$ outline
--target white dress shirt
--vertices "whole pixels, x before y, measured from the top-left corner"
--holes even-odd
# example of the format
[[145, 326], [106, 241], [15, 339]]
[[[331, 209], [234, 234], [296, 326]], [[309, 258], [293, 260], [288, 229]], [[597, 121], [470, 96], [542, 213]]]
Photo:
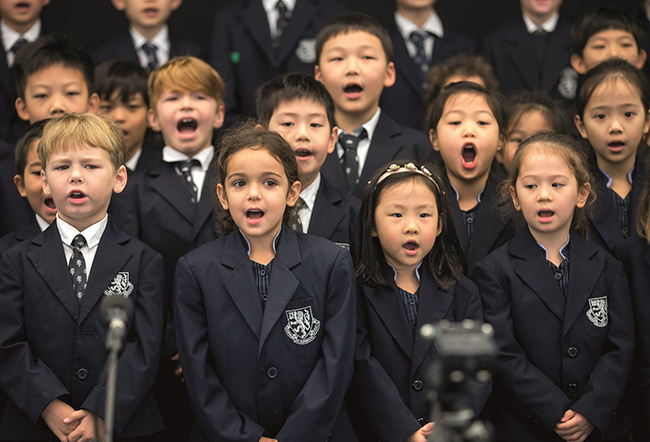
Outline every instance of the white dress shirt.
[[305, 203], [302, 208], [298, 211], [298, 215], [300, 218], [304, 233], [308, 232], [309, 227], [314, 207], [315, 201], [321, 182], [321, 175], [319, 173], [314, 181], [308, 186], [300, 192], [300, 196]]
[[550, 18], [546, 21], [540, 26], [538, 26], [524, 14], [523, 19], [528, 32], [532, 34], [533, 33], [540, 29], [546, 32], [546, 33], [550, 33], [554, 31], [557, 25], [559, 18], [559, 14], [557, 13]]
[[67, 266], [73, 254], [73, 249], [71, 244], [75, 236], [79, 234], [83, 235], [87, 244], [80, 249], [83, 255], [86, 268], [86, 281], [90, 280], [90, 274], [93, 263], [98, 247], [100, 241], [108, 222], [108, 214], [100, 221], [88, 227], [80, 233], [76, 228], [62, 220], [57, 213], [56, 218], [57, 227], [62, 241]]
[[[205, 148], [192, 157], [190, 157], [166, 145], [163, 149], [163, 161], [170, 163], [184, 161], [190, 159], [195, 159], [199, 161], [202, 167], [194, 167], [191, 171], [192, 178], [198, 190], [197, 195], [197, 202], [200, 200], [204, 181], [214, 156], [214, 146], [209, 146]], [[183, 174], [176, 167], [176, 171], [179, 176]]]
[[148, 40], [137, 31], [131, 27], [130, 32], [141, 66], [145, 68], [148, 68], [149, 59], [146, 53], [141, 47], [148, 41], [157, 47], [156, 54], [159, 66], [167, 62], [170, 56], [170, 49], [169, 30], [167, 25], [164, 25], [158, 33], [150, 40]]
[[39, 38], [41, 30], [41, 21], [39, 18], [27, 32], [22, 35], [6, 25], [4, 21], [0, 21], [0, 30], [2, 37], [2, 43], [6, 54], [8, 67], [12, 67], [15, 59], [15, 54], [9, 50], [13, 47], [13, 46], [20, 38], [24, 38], [30, 43], [35, 41]]
[[[379, 107], [376, 112], [369, 121], [361, 125], [366, 131], [367, 137], [360, 140], [357, 147], [357, 153], [359, 165], [358, 171], [360, 177], [368, 155], [369, 148], [381, 114], [381, 110]], [[338, 157], [342, 158], [345, 153], [345, 150], [337, 140], [336, 148]], [[359, 128], [355, 128], [353, 135], [358, 135]], [[342, 133], [341, 129], [338, 136]]]
[[405, 43], [407, 49], [411, 58], [415, 57], [417, 53], [417, 45], [410, 40], [411, 33], [415, 31], [424, 31], [428, 34], [428, 38], [425, 39], [424, 48], [428, 60], [431, 60], [432, 56], [435, 38], [444, 38], [444, 29], [441, 21], [438, 15], [434, 12], [430, 15], [422, 27], [419, 27], [403, 16], [398, 12], [395, 12], [395, 23]]
[[[275, 38], [277, 33], [277, 23], [279, 16], [279, 12], [276, 7], [278, 0], [262, 0], [263, 7], [266, 13], [272, 38]], [[294, 10], [295, 6], [297, 0], [283, 0], [283, 2], [287, 8], [290, 13]]]

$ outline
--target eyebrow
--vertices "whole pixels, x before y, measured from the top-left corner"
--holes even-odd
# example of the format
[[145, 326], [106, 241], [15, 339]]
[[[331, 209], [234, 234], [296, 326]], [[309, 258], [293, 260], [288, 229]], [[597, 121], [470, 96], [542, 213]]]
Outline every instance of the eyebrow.
[[[295, 117], [299, 117], [299, 113], [289, 112], [282, 112], [278, 114], [278, 117], [282, 116]], [[321, 117], [325, 118], [325, 116], [323, 113], [315, 112], [314, 113], [310, 113], [306, 116], [313, 117]]]
[[591, 108], [591, 111], [604, 109], [610, 109], [615, 108], [613, 109], [620, 108], [633, 107], [637, 108], [640, 107], [639, 104], [631, 103], [627, 103], [623, 104], [614, 106], [610, 106], [604, 105]]
[[[239, 172], [228, 175], [228, 179], [230, 179], [236, 177], [247, 177], [249, 176], [245, 173], [241, 172]], [[259, 175], [265, 176], [272, 175], [270, 176], [275, 176], [281, 178], [283, 176], [279, 174], [271, 171], [265, 171], [267, 172], [263, 172]]]
[[488, 110], [478, 110], [469, 112], [463, 109], [453, 109], [445, 113], [448, 115], [453, 113], [457, 113], [473, 115], [482, 114], [487, 114], [491, 116], [493, 116], [492, 112]]

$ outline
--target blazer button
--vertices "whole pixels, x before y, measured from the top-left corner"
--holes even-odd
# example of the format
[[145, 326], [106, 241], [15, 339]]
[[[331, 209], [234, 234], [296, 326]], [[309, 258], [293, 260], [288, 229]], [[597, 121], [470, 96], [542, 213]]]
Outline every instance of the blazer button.
[[415, 391], [420, 391], [422, 390], [424, 386], [423, 381], [419, 380], [415, 380], [412, 385]]
[[278, 373], [278, 369], [275, 367], [270, 367], [267, 371], [267, 376], [271, 379], [277, 377]]
[[85, 380], [88, 376], [88, 372], [86, 369], [82, 368], [77, 371], [77, 377], [81, 380]]
[[567, 385], [567, 390], [570, 394], [574, 394], [578, 392], [579, 388], [576, 383], [571, 383]]
[[572, 346], [573, 347], [569, 347], [567, 351], [567, 355], [571, 358], [575, 358], [578, 354], [578, 350], [577, 348]]
[[426, 423], [425, 419], [421, 417], [417, 419], [418, 423], [422, 426], [424, 426]]

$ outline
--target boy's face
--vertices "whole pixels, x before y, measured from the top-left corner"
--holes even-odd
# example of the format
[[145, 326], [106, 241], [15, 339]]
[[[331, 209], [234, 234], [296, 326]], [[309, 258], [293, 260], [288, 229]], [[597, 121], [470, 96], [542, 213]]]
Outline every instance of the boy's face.
[[142, 147], [148, 123], [147, 118], [147, 106], [143, 97], [140, 93], [131, 96], [126, 103], [122, 101], [122, 93], [119, 89], [113, 92], [110, 98], [101, 100], [99, 106], [98, 115], [109, 117], [119, 124], [124, 133], [129, 158]]
[[155, 104], [155, 108], [150, 110], [148, 114], [149, 122], [153, 130], [162, 132], [165, 144], [170, 147], [191, 157], [212, 144], [213, 130], [222, 126], [224, 117], [224, 106], [217, 103], [214, 98], [203, 93], [194, 91], [175, 91], [166, 89]]
[[2, 16], [2, 20], [10, 27], [15, 30], [21, 29], [25, 26], [31, 26], [39, 18], [42, 8], [46, 5], [50, 3], [50, 0], [0, 0], [0, 15]]
[[31, 124], [49, 118], [55, 118], [70, 113], [96, 112], [99, 100], [97, 94], [89, 95], [88, 87], [83, 74], [80, 70], [59, 64], [55, 64], [36, 72], [28, 77], [25, 87], [24, 98], [18, 97], [15, 104], [19, 118], [27, 121]]
[[113, 4], [116, 9], [124, 12], [130, 23], [136, 27], [145, 28], [156, 28], [165, 24], [173, 11], [180, 7], [182, 0], [113, 0]]
[[571, 58], [571, 66], [580, 74], [584, 74], [602, 62], [614, 58], [619, 58], [625, 60], [639, 69], [643, 67], [646, 61], [647, 54], [643, 49], [639, 48], [633, 35], [627, 31], [618, 29], [606, 29], [592, 35], [588, 40], [581, 54], [573, 54]]
[[321, 105], [310, 99], [297, 99], [293, 101], [280, 103], [275, 110], [269, 122], [269, 130], [279, 133], [290, 145], [295, 153], [300, 173], [303, 190], [315, 180], [328, 154], [333, 152], [336, 143], [338, 131], [336, 127], [331, 129], [324, 106]]
[[420, 10], [432, 10], [437, 0], [395, 0], [397, 10], [417, 11]]
[[41, 164], [37, 152], [37, 148], [40, 138], [32, 140], [27, 156], [25, 168], [22, 176], [18, 174], [14, 176], [14, 182], [21, 196], [27, 199], [35, 213], [37, 214], [47, 222], [51, 224], [55, 218], [57, 210], [53, 200], [49, 194], [44, 191], [41, 177], [42, 173]]
[[352, 116], [356, 115], [371, 118], [376, 111], [383, 88], [392, 86], [395, 81], [395, 71], [394, 64], [388, 61], [380, 40], [375, 36], [363, 31], [353, 31], [346, 34], [339, 34], [326, 41], [323, 47], [319, 62], [315, 69], [315, 77], [324, 84], [332, 96], [336, 106], [337, 113]]
[[81, 231], [104, 218], [113, 192], [120, 193], [126, 185], [127, 177], [125, 166], [121, 165], [116, 171], [111, 163], [108, 152], [103, 149], [82, 145], [78, 146], [68, 146], [66, 150], [50, 154], [43, 179], [43, 187], [45, 192], [49, 192], [59, 212], [60, 218]]
[[520, 0], [521, 9], [523, 13], [530, 17], [550, 17], [560, 10], [559, 9], [562, 3], [562, 0]]

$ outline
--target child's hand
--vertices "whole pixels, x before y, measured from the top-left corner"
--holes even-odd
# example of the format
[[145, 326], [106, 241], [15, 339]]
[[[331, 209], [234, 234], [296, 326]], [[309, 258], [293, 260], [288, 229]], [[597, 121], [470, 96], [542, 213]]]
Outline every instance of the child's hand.
[[555, 431], [560, 437], [566, 441], [578, 442], [582, 442], [590, 435], [594, 428], [594, 424], [581, 414], [569, 409], [565, 413], [558, 424], [555, 427]]
[[[75, 411], [65, 418], [63, 422], [75, 422], [78, 424], [77, 428], [68, 435], [67, 442], [89, 442], [104, 441], [104, 420], [87, 410], [82, 409]], [[97, 424], [97, 430], [100, 434], [95, 435], [95, 419]]]
[[79, 422], [65, 422], [64, 419], [76, 410], [72, 407], [56, 398], [44, 410], [41, 415], [48, 427], [61, 442], [67, 442], [67, 437], [77, 426]]
[[426, 442], [429, 435], [433, 432], [434, 424], [433, 422], [429, 422], [413, 434], [408, 438], [407, 438], [405, 442]]
[[179, 354], [177, 353], [170, 359], [177, 364], [175, 364], [176, 367], [174, 372], [176, 376], [181, 378], [181, 382], [184, 382], [183, 373], [182, 366], [181, 368]]

